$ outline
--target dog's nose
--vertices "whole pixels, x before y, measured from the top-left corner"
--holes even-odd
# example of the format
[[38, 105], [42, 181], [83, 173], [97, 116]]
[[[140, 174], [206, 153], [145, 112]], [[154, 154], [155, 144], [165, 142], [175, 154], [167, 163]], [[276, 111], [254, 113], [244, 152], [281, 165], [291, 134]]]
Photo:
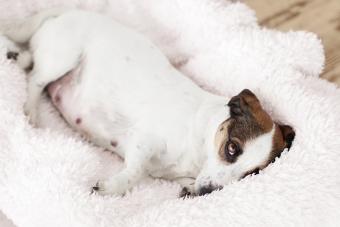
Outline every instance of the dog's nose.
[[219, 185], [215, 186], [211, 185], [213, 184], [209, 184], [209, 185], [201, 187], [198, 192], [199, 196], [200, 196], [211, 193], [212, 192], [216, 190], [220, 190], [224, 187]]
[[209, 186], [205, 186], [199, 189], [199, 196], [200, 196], [211, 193], [214, 189], [210, 184]]
[[211, 183], [208, 185], [206, 185], [199, 188], [198, 193], [199, 196], [205, 195], [210, 193], [216, 190], [220, 190], [223, 189], [223, 186], [219, 185], [214, 185]]

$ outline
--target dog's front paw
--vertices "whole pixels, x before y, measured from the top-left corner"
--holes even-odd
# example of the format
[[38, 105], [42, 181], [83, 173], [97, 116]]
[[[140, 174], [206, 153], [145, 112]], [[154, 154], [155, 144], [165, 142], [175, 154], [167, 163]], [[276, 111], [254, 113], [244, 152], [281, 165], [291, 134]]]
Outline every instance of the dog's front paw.
[[187, 187], [183, 187], [179, 195], [179, 197], [184, 199], [189, 197], [193, 197], [196, 196], [195, 192], [191, 190]]
[[92, 187], [92, 192], [102, 195], [124, 195], [125, 191], [126, 191], [125, 188], [121, 187], [117, 183], [109, 181], [98, 181], [94, 187]]

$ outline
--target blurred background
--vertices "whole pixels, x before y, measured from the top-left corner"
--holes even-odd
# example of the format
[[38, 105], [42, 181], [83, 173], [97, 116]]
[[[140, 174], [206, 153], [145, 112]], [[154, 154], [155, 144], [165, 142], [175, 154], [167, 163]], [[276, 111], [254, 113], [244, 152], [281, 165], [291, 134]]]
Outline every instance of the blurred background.
[[270, 28], [275, 28], [282, 31], [297, 30], [306, 30], [316, 33], [322, 41], [325, 48], [326, 60], [326, 64], [322, 77], [340, 86], [340, 0], [242, 0], [255, 10], [260, 24]]

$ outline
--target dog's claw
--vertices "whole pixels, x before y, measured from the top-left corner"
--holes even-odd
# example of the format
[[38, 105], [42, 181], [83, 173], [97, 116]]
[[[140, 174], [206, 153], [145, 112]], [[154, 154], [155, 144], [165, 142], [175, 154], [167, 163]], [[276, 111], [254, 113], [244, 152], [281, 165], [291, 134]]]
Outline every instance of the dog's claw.
[[95, 186], [92, 187], [92, 193], [95, 192], [99, 191], [100, 190], [99, 183], [98, 181], [95, 185]]
[[183, 187], [179, 195], [179, 197], [184, 199], [187, 198], [193, 197], [196, 195], [190, 191], [187, 187]]
[[98, 181], [95, 185], [95, 186], [92, 187], [90, 195], [91, 194], [95, 194], [99, 192], [101, 188], [99, 187], [99, 183]]
[[11, 51], [7, 52], [7, 59], [11, 59], [16, 61], [18, 57], [19, 53], [17, 52], [16, 52]]
[[99, 187], [95, 186], [91, 189], [94, 191], [99, 191]]
[[92, 191], [97, 194], [104, 196], [109, 195], [124, 195], [126, 191], [125, 188], [120, 188], [115, 186], [120, 185], [115, 182], [115, 184], [112, 184], [112, 182], [98, 181], [95, 186], [92, 187]]

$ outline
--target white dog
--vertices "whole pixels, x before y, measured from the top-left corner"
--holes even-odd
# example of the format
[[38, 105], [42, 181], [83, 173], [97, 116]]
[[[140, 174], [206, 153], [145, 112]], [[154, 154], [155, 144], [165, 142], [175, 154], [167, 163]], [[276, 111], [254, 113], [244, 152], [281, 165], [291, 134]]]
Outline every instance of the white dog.
[[[24, 109], [32, 124], [36, 124], [38, 120], [37, 108], [42, 92], [46, 88], [54, 104], [69, 124], [96, 144], [119, 154], [125, 161], [125, 169], [103, 182], [99, 182], [94, 188], [101, 194], [122, 194], [136, 184], [145, 175], [177, 181], [183, 186], [185, 194], [206, 194], [234, 180], [238, 180], [251, 173], [257, 172], [273, 161], [284, 149], [290, 147], [294, 136], [293, 128], [275, 123], [263, 109], [257, 98], [249, 89], [230, 99], [227, 106], [227, 98], [214, 95], [203, 90], [173, 67], [157, 47], [145, 37], [105, 16], [80, 10], [51, 9], [38, 14], [24, 21], [3, 28], [4, 33], [15, 42], [28, 43], [34, 64], [28, 83], [28, 99]], [[16, 53], [9, 53], [8, 57], [13, 59]]]

